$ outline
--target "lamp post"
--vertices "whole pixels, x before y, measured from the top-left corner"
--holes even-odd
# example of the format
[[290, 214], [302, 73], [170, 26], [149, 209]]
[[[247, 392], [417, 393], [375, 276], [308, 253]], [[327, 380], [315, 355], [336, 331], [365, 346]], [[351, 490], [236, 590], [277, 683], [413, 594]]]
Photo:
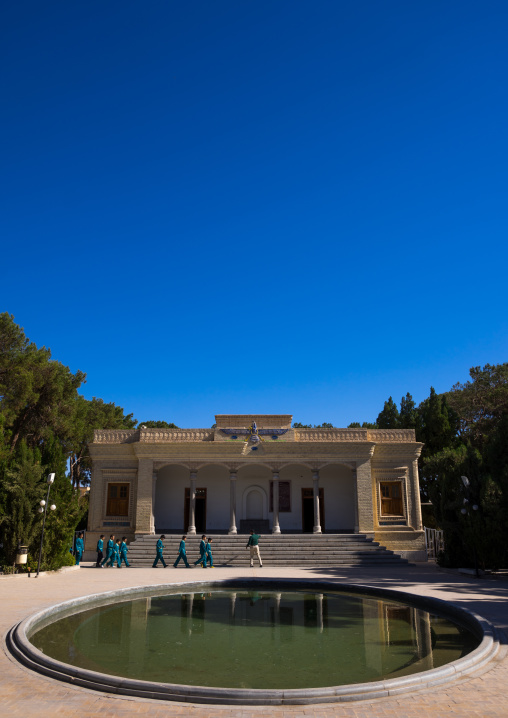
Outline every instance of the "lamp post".
[[472, 516], [470, 509], [474, 512], [478, 511], [479, 507], [476, 503], [470, 505], [469, 497], [470, 495], [470, 482], [467, 476], [460, 476], [464, 486], [464, 492], [466, 495], [463, 500], [463, 507], [461, 510], [461, 514], [469, 517], [469, 521], [471, 529], [472, 539], [472, 545], [476, 577], [479, 577], [474, 531]]
[[[47, 478], [48, 488], [46, 500], [42, 499], [39, 506], [38, 511], [40, 513], [44, 513], [40, 545], [38, 564], [36, 577], [40, 577], [39, 576], [42, 554], [43, 543], [45, 523], [50, 490], [55, 478], [55, 473], [50, 473]], [[50, 510], [54, 511], [57, 505], [53, 504], [50, 506]]]

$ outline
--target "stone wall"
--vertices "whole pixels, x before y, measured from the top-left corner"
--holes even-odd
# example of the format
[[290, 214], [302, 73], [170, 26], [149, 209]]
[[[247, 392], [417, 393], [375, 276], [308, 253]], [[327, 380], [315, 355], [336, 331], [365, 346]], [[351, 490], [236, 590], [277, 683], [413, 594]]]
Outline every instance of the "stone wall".
[[425, 543], [425, 535], [424, 531], [404, 530], [396, 530], [393, 528], [388, 531], [378, 530], [374, 531], [374, 540], [400, 556], [411, 561], [426, 561], [427, 557]]

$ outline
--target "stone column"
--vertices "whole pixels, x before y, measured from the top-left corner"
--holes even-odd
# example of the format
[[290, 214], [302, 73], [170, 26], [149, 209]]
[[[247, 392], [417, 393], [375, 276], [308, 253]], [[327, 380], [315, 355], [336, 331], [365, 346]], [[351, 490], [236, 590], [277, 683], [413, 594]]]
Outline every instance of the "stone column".
[[151, 533], [155, 535], [155, 514], [154, 516], [155, 508], [156, 485], [157, 477], [157, 472], [154, 470], [152, 477], [152, 502], [151, 525]]
[[237, 535], [236, 516], [236, 487], [237, 475], [236, 471], [230, 471], [230, 525], [229, 529], [228, 534], [233, 535]]
[[313, 491], [314, 513], [314, 519], [313, 534], [321, 534], [322, 532], [320, 522], [320, 516], [319, 493], [319, 471], [317, 470], [312, 472], [313, 484]]
[[139, 458], [138, 463], [137, 490], [135, 514], [135, 536], [152, 534], [152, 495], [153, 473], [153, 459]]
[[[356, 467], [357, 485], [357, 499], [359, 532], [363, 533], [374, 534], [374, 520], [375, 500], [373, 491], [371, 469], [371, 454], [367, 457], [363, 457], [357, 461]], [[373, 445], [372, 452], [375, 449]]]
[[354, 488], [354, 533], [359, 533], [359, 524], [358, 503], [358, 487], [356, 470], [353, 470]]
[[410, 468], [410, 482], [412, 498], [412, 504], [411, 523], [414, 529], [419, 531], [423, 530], [420, 495], [419, 483], [418, 460], [414, 459], [412, 463], [412, 471]]
[[280, 534], [281, 532], [279, 522], [279, 474], [276, 470], [273, 473], [273, 515], [272, 530], [272, 534]]
[[196, 535], [195, 516], [196, 495], [196, 491], [197, 471], [190, 471], [190, 492], [189, 515], [189, 525], [187, 531], [188, 535]]

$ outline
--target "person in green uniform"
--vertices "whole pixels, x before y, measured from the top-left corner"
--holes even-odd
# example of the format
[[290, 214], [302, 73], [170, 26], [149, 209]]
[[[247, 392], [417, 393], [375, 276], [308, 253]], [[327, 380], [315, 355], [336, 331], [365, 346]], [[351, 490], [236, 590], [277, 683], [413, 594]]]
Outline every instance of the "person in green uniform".
[[199, 558], [195, 561], [194, 565], [201, 563], [203, 568], [206, 568], [206, 535], [202, 535], [202, 536], [199, 547], [200, 554]]
[[75, 542], [75, 555], [76, 559], [75, 563], [78, 567], [80, 565], [80, 561], [82, 557], [84, 549], [83, 533], [80, 533], [78, 537]]
[[106, 555], [102, 562], [101, 566], [104, 566], [109, 559], [112, 551], [114, 550], [115, 543], [114, 538], [115, 538], [113, 534], [112, 534], [107, 544], [106, 551]]
[[207, 540], [206, 547], [206, 555], [209, 563], [209, 567], [213, 568], [214, 567], [213, 563], [212, 546], [211, 547], [212, 542], [212, 538], [210, 536]]
[[182, 560], [187, 568], [191, 568], [188, 562], [186, 555], [186, 546], [185, 542], [187, 536], [183, 535], [179, 547], [179, 551], [178, 556], [174, 564], [174, 568], [177, 568], [178, 563]]
[[103, 547], [105, 535], [101, 535], [97, 543], [97, 556], [96, 567], [102, 567], [101, 562], [103, 558]]
[[163, 556], [163, 552], [164, 546], [162, 542], [165, 538], [165, 535], [161, 535], [160, 539], [158, 539], [156, 547], [156, 557], [152, 567], [156, 569], [159, 559], [162, 563], [165, 569], [167, 564], [166, 564]]
[[121, 567], [122, 562], [123, 560], [126, 566], [126, 567], [130, 567], [130, 565], [127, 559], [127, 553], [129, 549], [128, 548], [126, 541], [126, 537], [123, 537], [120, 545], [119, 562], [118, 566]]
[[249, 539], [246, 548], [250, 548], [250, 566], [253, 567], [254, 565], [254, 558], [257, 557], [260, 567], [262, 567], [262, 562], [259, 551], [259, 538], [261, 537], [252, 530], [251, 530]]
[[117, 568], [120, 568], [120, 539], [117, 539], [113, 546], [108, 563], [107, 562], [106, 567], [114, 567], [114, 563], [117, 562]]

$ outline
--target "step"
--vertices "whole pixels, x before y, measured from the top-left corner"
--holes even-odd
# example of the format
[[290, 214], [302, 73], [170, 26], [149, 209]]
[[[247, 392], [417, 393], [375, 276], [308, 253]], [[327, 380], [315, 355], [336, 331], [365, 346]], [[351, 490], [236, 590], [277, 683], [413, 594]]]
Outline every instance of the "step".
[[[261, 535], [260, 551], [264, 565], [277, 567], [294, 566], [352, 566], [407, 565], [408, 561], [382, 546], [364, 534], [289, 534], [273, 535]], [[248, 535], [215, 534], [211, 536], [213, 540], [213, 551], [215, 566], [249, 566], [250, 556], [246, 549]], [[156, 543], [160, 535], [144, 536], [132, 542], [129, 548], [129, 559], [133, 566], [143, 567], [152, 565], [156, 551]], [[164, 555], [169, 567], [176, 558], [182, 534], [168, 534], [164, 540]], [[201, 538], [197, 536], [187, 536], [186, 544], [188, 559], [192, 566], [199, 554], [199, 545]]]

